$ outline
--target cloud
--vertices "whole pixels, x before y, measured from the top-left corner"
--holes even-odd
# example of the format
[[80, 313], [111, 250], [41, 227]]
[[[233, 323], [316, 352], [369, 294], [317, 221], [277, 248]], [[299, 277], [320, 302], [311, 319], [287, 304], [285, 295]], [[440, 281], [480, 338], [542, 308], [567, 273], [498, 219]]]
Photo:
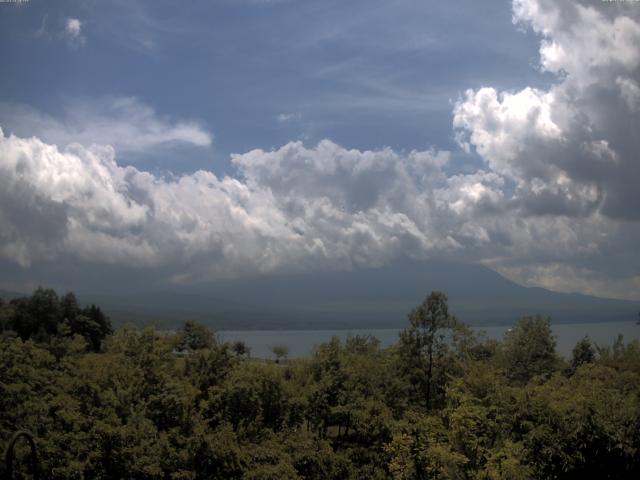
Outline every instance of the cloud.
[[640, 51], [636, 47], [640, 42], [640, 13], [637, 8], [600, 2], [555, 2], [544, 0], [515, 0], [514, 5], [514, 21], [529, 26], [542, 37], [540, 52], [540, 68], [556, 75], [558, 81], [547, 90], [528, 88], [515, 92], [498, 92], [490, 87], [467, 91], [454, 109], [454, 126], [462, 146], [475, 148], [490, 168], [516, 182], [520, 198], [533, 213], [587, 216], [595, 210], [612, 218], [640, 219], [640, 191], [637, 187], [640, 176], [640, 165], [637, 154], [640, 147], [640, 129], [638, 103], [640, 99]]
[[48, 14], [44, 14], [42, 18], [40, 26], [35, 32], [34, 35], [37, 38], [45, 38], [49, 37], [49, 34], [47, 30], [47, 26]]
[[[70, 17], [65, 20], [64, 32], [63, 33], [70, 45], [75, 46], [80, 46], [85, 44], [86, 39], [82, 32], [82, 23], [79, 19]], [[43, 22], [43, 27], [45, 25]]]
[[[592, 238], [593, 243], [582, 252], [590, 252], [587, 258], [599, 258], [597, 269], [612, 271], [602, 260], [607, 245], [618, 243], [611, 227], [638, 240], [637, 222], [640, 218], [640, 159], [637, 154], [640, 149], [640, 50], [640, 12], [635, 5], [603, 2], [555, 2], [548, 0], [514, 0], [513, 5], [513, 22], [530, 28], [542, 37], [540, 49], [540, 69], [556, 75], [556, 81], [547, 91], [528, 87], [518, 91], [499, 92], [490, 87], [467, 91], [455, 106], [453, 123], [459, 143], [467, 150], [474, 148], [489, 168], [515, 184], [512, 200], [528, 218], [538, 216], [549, 225], [572, 217], [570, 230], [565, 234], [571, 246], [579, 238]], [[627, 288], [619, 281], [607, 285], [591, 271], [587, 272], [572, 263], [571, 259], [562, 257], [547, 263], [532, 251], [529, 256], [539, 264], [504, 266], [504, 271], [522, 281], [540, 285], [591, 292], [587, 284], [602, 293], [638, 297], [637, 274], [628, 276]], [[592, 228], [601, 235], [599, 239], [585, 228]], [[627, 246], [626, 255], [636, 257]], [[590, 279], [581, 282], [577, 276]]]
[[[585, 265], [620, 247], [616, 221], [599, 216], [587, 220], [565, 217], [526, 217], [506, 186], [502, 175], [489, 171], [447, 176], [448, 152], [429, 150], [399, 154], [390, 149], [372, 151], [348, 150], [326, 139], [311, 149], [296, 141], [273, 151], [256, 150], [232, 156], [240, 177], [219, 177], [205, 170], [167, 180], [136, 168], [117, 165], [113, 148], [74, 144], [62, 149], [37, 139], [3, 135], [0, 141], [0, 190], [3, 196], [0, 209], [0, 258], [27, 266], [53, 260], [140, 268], [152, 272], [162, 271], [168, 281], [194, 282], [258, 272], [286, 272], [315, 269], [337, 269], [381, 265], [403, 257], [486, 261], [496, 268], [512, 273], [529, 265]], [[636, 264], [627, 262], [625, 275], [632, 275]], [[611, 237], [603, 237], [601, 231], [610, 232]]]
[[630, 2], [626, 5], [609, 5], [605, 2], [592, 2], [587, 0], [559, 3], [550, 0], [513, 0], [513, 21], [528, 26], [543, 37], [540, 48], [540, 65], [544, 70], [557, 74], [566, 75], [567, 82], [583, 90], [590, 85], [607, 83], [623, 73], [631, 74], [636, 73], [640, 60], [640, 52], [636, 47], [640, 38], [637, 7]]
[[302, 117], [300, 113], [281, 113], [277, 115], [276, 120], [280, 123], [285, 123], [297, 120], [300, 120]]
[[[70, 256], [90, 261], [123, 262], [157, 266], [172, 261], [183, 275], [206, 276], [223, 273], [231, 274], [246, 269], [264, 271], [290, 268], [299, 263], [378, 263], [401, 251], [401, 241], [423, 243], [423, 235], [406, 214], [392, 211], [382, 200], [388, 195], [405, 196], [402, 192], [387, 188], [373, 196], [355, 192], [365, 179], [381, 178], [385, 171], [393, 170], [398, 157], [389, 151], [360, 153], [345, 150], [330, 142], [323, 142], [317, 149], [308, 150], [296, 142], [272, 153], [284, 169], [292, 168], [301, 181], [304, 172], [294, 167], [298, 159], [305, 158], [321, 170], [324, 158], [339, 157], [343, 166], [326, 172], [326, 183], [320, 184], [305, 198], [282, 194], [288, 179], [278, 192], [277, 172], [266, 173], [263, 168], [270, 152], [253, 151], [233, 158], [246, 177], [245, 181], [225, 177], [220, 179], [210, 172], [201, 171], [168, 181], [130, 167], [117, 166], [112, 148], [94, 146], [88, 149], [76, 144], [62, 150], [34, 138], [26, 139], [11, 136], [1, 139], [3, 192], [22, 191], [24, 209], [34, 208], [15, 215], [10, 204], [3, 203], [2, 221], [3, 231], [12, 233], [3, 242], [5, 259], [17, 258], [13, 252], [22, 252], [18, 260], [23, 265], [45, 258]], [[56, 210], [55, 228], [33, 232], [15, 218], [34, 218]], [[354, 173], [351, 181], [334, 189], [330, 182], [343, 168]], [[428, 167], [429, 154], [415, 155], [405, 160], [421, 171]], [[328, 193], [342, 193], [337, 203]], [[397, 225], [405, 229], [389, 235]], [[387, 247], [396, 243], [395, 252]], [[308, 181], [315, 177], [312, 171]]]
[[0, 125], [7, 132], [12, 132], [19, 136], [35, 136], [46, 142], [62, 146], [77, 143], [87, 146], [94, 144], [111, 145], [118, 153], [136, 153], [180, 145], [189, 145], [197, 147], [209, 147], [212, 143], [212, 135], [196, 121], [177, 121], [167, 116], [159, 114], [155, 110], [134, 97], [106, 97], [101, 99], [91, 100], [74, 100], [67, 104], [63, 115], [59, 118], [44, 114], [30, 107], [20, 104], [0, 103]]
[[373, 150], [347, 149], [327, 139], [311, 147], [295, 141], [270, 151], [258, 149], [231, 156], [238, 175], [220, 177], [206, 170], [167, 179], [117, 162], [116, 152], [146, 150], [178, 143], [207, 147], [212, 137], [196, 123], [176, 121], [162, 116], [138, 100], [121, 98], [79, 103], [59, 120], [16, 105], [7, 117], [12, 135], [0, 136], [0, 258], [26, 266], [52, 261], [135, 267], [155, 277], [160, 272], [169, 281], [194, 282], [258, 272], [281, 272], [383, 265], [399, 258], [444, 258], [483, 263], [525, 284], [639, 299], [640, 184], [640, 128], [638, 104], [640, 58], [631, 46], [640, 44], [638, 10], [623, 5], [516, 0], [513, 7], [515, 22], [530, 27], [541, 36], [540, 67], [554, 75], [555, 81], [546, 89], [529, 87], [501, 92], [490, 86], [466, 91], [453, 107], [454, 134], [463, 148], [481, 155], [483, 166], [475, 172], [451, 174], [451, 152], [436, 150], [401, 152], [388, 148]]
[[502, 268], [500, 272], [507, 276], [519, 278], [524, 284], [538, 286], [552, 290], [574, 293], [580, 293], [606, 297], [633, 299], [637, 299], [640, 288], [640, 275], [631, 275], [621, 278], [604, 278], [600, 275], [595, 274], [593, 270], [577, 266], [559, 264], [533, 265], [521, 267]]
[[70, 37], [78, 38], [81, 34], [81, 23], [79, 19], [72, 18], [68, 18], [66, 22], [65, 31]]

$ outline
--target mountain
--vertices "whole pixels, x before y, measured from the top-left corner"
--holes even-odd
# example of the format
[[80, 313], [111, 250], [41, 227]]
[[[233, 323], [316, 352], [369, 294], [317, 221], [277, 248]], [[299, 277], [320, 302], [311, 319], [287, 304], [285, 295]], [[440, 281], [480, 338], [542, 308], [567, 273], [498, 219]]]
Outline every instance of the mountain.
[[405, 262], [374, 269], [287, 275], [266, 275], [245, 279], [222, 281], [196, 287], [182, 287], [164, 291], [151, 291], [109, 296], [88, 292], [80, 294], [82, 302], [95, 302], [104, 307], [116, 323], [153, 323], [165, 327], [174, 327], [186, 319], [200, 320], [217, 329], [288, 329], [393, 328], [406, 326], [408, 312], [433, 290], [445, 291], [449, 298], [450, 310], [460, 319], [472, 325], [495, 325], [512, 324], [525, 315], [539, 314], [551, 317], [554, 323], [581, 323], [637, 320], [640, 302], [600, 298], [591, 296], [555, 292], [540, 288], [529, 288], [516, 284], [484, 266], [441, 262]]
[[26, 294], [13, 291], [0, 290], [0, 298], [4, 300], [5, 301], [9, 301], [15, 298], [19, 298], [25, 296]]

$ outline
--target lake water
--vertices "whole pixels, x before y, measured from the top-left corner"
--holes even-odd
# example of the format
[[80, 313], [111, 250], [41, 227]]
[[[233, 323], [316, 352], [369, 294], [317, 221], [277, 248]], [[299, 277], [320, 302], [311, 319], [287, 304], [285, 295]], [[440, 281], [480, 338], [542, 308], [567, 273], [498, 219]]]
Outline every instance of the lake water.
[[[383, 348], [397, 342], [400, 329], [354, 329], [352, 330], [262, 330], [240, 331], [217, 331], [218, 337], [224, 341], [232, 341], [243, 340], [251, 349], [251, 356], [259, 358], [273, 358], [271, 348], [276, 345], [286, 345], [289, 349], [289, 359], [308, 355], [316, 345], [329, 341], [335, 335], [343, 341], [350, 335], [372, 335], [379, 339]], [[626, 341], [640, 339], [640, 326], [633, 322], [612, 322], [608, 323], [562, 324], [552, 324], [552, 329], [556, 339], [558, 353], [569, 357], [576, 343], [587, 334], [594, 343], [601, 345], [611, 345], [618, 335], [622, 334]], [[476, 332], [484, 331], [487, 338], [496, 339], [501, 339], [509, 326], [489, 326], [485, 327], [472, 327]]]

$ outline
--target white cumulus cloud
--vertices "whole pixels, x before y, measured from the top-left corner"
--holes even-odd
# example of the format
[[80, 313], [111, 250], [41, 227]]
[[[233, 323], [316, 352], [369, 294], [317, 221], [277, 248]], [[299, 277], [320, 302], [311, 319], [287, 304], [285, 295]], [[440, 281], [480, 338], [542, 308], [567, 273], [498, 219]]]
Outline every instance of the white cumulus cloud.
[[[610, 271], [620, 267], [617, 254], [604, 261], [605, 253], [612, 254], [609, 245], [619, 243], [614, 238], [622, 231], [636, 239], [640, 217], [640, 157], [640, 86], [640, 11], [635, 4], [581, 1], [558, 2], [547, 0], [513, 0], [513, 22], [531, 28], [541, 36], [540, 69], [556, 74], [556, 81], [547, 91], [528, 87], [518, 91], [499, 92], [490, 87], [467, 91], [455, 106], [453, 123], [459, 143], [466, 149], [474, 148], [489, 168], [515, 184], [511, 204], [517, 204], [521, 214], [547, 224], [544, 231], [559, 238], [572, 248], [558, 250], [568, 256], [554, 259], [531, 250], [529, 266], [504, 267], [503, 271], [522, 281], [569, 290], [572, 283], [577, 290], [589, 291], [585, 283], [571, 277], [578, 272], [592, 280], [602, 293], [611, 294], [593, 272], [572, 264], [572, 256], [599, 258], [597, 268]], [[626, 250], [629, 262], [637, 268], [634, 254]], [[637, 278], [632, 276], [627, 284], [637, 286]], [[559, 223], [572, 226], [565, 232]]]
[[640, 12], [635, 5], [613, 4], [602, 2], [558, 2], [547, 0], [514, 0], [514, 21], [529, 26], [542, 36], [540, 51], [540, 67], [557, 75], [557, 81], [546, 91], [528, 87], [516, 92], [498, 92], [490, 87], [467, 91], [454, 108], [454, 126], [461, 144], [466, 147], [473, 146], [491, 168], [516, 182], [520, 197], [535, 213], [587, 215], [596, 209], [610, 217], [640, 219], [640, 191], [637, 187], [640, 176], [640, 164], [637, 153], [640, 147], [640, 128], [638, 104], [640, 100], [640, 48]]
[[[486, 262], [511, 274], [526, 265], [558, 262], [582, 264], [620, 246], [616, 228], [637, 238], [639, 233], [599, 215], [584, 219], [561, 216], [528, 216], [506, 187], [504, 177], [490, 170], [449, 176], [445, 172], [449, 158], [448, 152], [426, 151], [400, 154], [388, 149], [373, 151], [348, 150], [326, 139], [311, 149], [296, 141], [273, 151], [256, 150], [232, 157], [240, 178], [220, 177], [206, 170], [168, 180], [135, 168], [118, 166], [111, 147], [71, 145], [62, 150], [37, 138], [0, 137], [0, 258], [26, 266], [53, 259], [117, 265], [136, 265], [151, 272], [160, 270], [181, 281], [198, 281], [253, 272], [293, 271], [382, 265], [400, 257], [427, 258], [433, 257]], [[611, 237], [600, 237], [601, 229], [611, 233]]]

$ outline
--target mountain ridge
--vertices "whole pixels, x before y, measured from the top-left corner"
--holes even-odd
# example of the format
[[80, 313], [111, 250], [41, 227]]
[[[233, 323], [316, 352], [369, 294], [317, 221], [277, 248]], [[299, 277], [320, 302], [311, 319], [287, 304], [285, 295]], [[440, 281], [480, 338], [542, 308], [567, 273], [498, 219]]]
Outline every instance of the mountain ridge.
[[596, 297], [577, 293], [561, 293], [538, 287], [521, 286], [485, 266], [437, 261], [419, 262], [405, 261], [377, 268], [282, 275], [263, 275], [247, 278], [214, 282], [193, 286], [177, 286], [172, 288], [107, 295], [103, 293], [74, 289], [82, 303], [98, 303], [111, 316], [115, 324], [154, 324], [162, 328], [174, 328], [187, 319], [198, 320], [216, 329], [237, 330], [249, 329], [400, 328], [406, 325], [408, 312], [433, 290], [443, 291], [448, 295], [451, 312], [467, 324], [481, 326], [514, 324], [520, 317], [538, 314], [551, 317], [553, 323], [590, 323], [594, 322], [635, 321], [640, 310], [640, 302]]

